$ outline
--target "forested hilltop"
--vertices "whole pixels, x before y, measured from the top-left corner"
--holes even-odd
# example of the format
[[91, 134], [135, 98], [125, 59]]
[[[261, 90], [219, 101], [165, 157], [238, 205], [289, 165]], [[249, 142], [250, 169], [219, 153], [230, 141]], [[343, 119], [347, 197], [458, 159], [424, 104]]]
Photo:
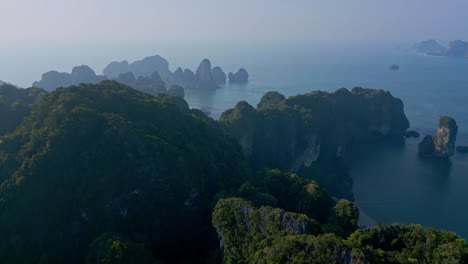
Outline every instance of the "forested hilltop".
[[352, 179], [347, 173], [347, 168], [342, 159], [342, 155], [352, 143], [379, 141], [390, 138], [401, 138], [410, 125], [404, 113], [402, 100], [393, 97], [390, 93], [380, 90], [355, 88], [350, 91], [346, 89], [340, 89], [332, 93], [318, 91], [286, 98], [281, 94], [274, 92], [267, 93], [263, 96], [256, 109], [245, 102], [239, 102], [235, 108], [225, 111], [220, 118], [220, 122], [229, 134], [233, 135], [239, 142], [254, 168], [277, 168], [297, 173], [304, 177], [314, 179], [335, 195], [340, 197], [351, 198]]
[[369, 229], [358, 228], [359, 210], [350, 200], [334, 200], [330, 194], [341, 197], [350, 197], [351, 183], [341, 153], [354, 142], [382, 140], [389, 137], [401, 137], [408, 127], [402, 102], [383, 91], [357, 88], [350, 91], [341, 89], [334, 93], [315, 92], [288, 98], [276, 93], [269, 93], [264, 96], [256, 109], [244, 102], [225, 112], [219, 123], [198, 110], [191, 109], [181, 97], [168, 95], [152, 96], [114, 81], [104, 81], [100, 83], [68, 87], [49, 92], [34, 88], [22, 90], [11, 86], [0, 86], [0, 250], [3, 263], [373, 263], [467, 263], [468, 249], [466, 241], [452, 233], [418, 226], [382, 225]]

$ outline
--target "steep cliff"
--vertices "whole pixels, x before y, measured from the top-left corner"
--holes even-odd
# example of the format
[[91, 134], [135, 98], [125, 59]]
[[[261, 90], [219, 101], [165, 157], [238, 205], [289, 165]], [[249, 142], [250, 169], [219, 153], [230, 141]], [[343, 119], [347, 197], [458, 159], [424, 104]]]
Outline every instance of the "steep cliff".
[[195, 76], [195, 83], [196, 81], [195, 87], [196, 89], [205, 90], [210, 90], [218, 88], [217, 84], [212, 74], [211, 62], [207, 59], [203, 59], [200, 63], [196, 71]]
[[455, 152], [456, 146], [456, 140], [458, 131], [458, 127], [456, 121], [452, 118], [448, 116], [441, 116], [439, 120], [439, 126], [434, 136], [434, 137], [428, 135], [423, 139], [419, 145], [419, 153], [423, 156], [432, 156], [442, 158], [447, 158], [453, 156]]
[[246, 83], [249, 81], [249, 74], [244, 68], [240, 68], [236, 73], [231, 73], [231, 71], [228, 75], [230, 83], [237, 83], [241, 84]]
[[[249, 157], [256, 168], [270, 167], [297, 172], [302, 167], [309, 167], [318, 160], [329, 160], [339, 158], [350, 143], [377, 140], [387, 137], [402, 137], [410, 125], [404, 113], [402, 101], [393, 97], [388, 91], [354, 88], [351, 92], [345, 89], [340, 89], [333, 93], [319, 91], [287, 98], [277, 92], [270, 92], [264, 95], [256, 109], [245, 102], [238, 103], [235, 108], [225, 111], [220, 118], [220, 122], [230, 134], [234, 136], [241, 144], [245, 154]], [[321, 184], [328, 185], [316, 179]]]

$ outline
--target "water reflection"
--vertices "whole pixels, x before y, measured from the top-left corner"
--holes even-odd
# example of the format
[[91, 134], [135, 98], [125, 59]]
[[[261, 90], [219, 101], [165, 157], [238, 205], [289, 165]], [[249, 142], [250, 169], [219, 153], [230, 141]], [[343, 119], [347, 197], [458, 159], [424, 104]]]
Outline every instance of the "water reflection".
[[451, 159], [429, 158], [421, 157], [417, 157], [417, 165], [421, 170], [421, 175], [427, 182], [433, 191], [437, 192], [441, 194], [448, 194], [450, 190], [450, 182], [453, 164]]

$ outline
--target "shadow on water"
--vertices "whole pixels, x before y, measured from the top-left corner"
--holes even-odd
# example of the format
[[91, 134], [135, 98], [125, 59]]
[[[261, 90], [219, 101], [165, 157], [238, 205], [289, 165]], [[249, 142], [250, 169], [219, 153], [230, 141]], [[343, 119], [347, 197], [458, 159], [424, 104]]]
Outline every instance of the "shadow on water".
[[450, 190], [450, 183], [452, 171], [453, 164], [450, 159], [431, 158], [417, 157], [417, 166], [421, 168], [423, 176], [432, 190], [441, 194], [448, 194]]

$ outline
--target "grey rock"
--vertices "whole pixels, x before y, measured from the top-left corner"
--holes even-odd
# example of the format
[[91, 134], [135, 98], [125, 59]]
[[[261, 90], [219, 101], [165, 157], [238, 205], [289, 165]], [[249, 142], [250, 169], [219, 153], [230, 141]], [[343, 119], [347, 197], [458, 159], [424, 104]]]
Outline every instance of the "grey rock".
[[247, 71], [243, 68], [241, 68], [234, 74], [230, 72], [228, 75], [230, 83], [247, 83], [249, 80], [249, 75]]

